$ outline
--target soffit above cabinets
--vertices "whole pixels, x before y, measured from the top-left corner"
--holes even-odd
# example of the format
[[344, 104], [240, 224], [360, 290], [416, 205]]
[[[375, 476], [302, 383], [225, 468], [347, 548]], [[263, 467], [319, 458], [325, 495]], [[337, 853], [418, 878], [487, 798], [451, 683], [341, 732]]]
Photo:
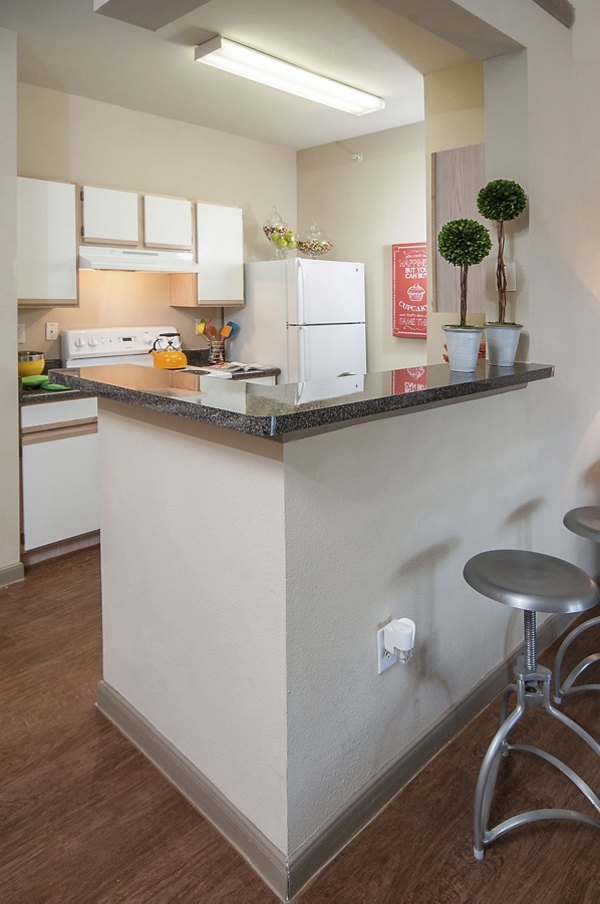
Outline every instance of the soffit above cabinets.
[[93, 7], [95, 12], [140, 27], [155, 31], [210, 1], [208, 0], [155, 0], [94, 0]]

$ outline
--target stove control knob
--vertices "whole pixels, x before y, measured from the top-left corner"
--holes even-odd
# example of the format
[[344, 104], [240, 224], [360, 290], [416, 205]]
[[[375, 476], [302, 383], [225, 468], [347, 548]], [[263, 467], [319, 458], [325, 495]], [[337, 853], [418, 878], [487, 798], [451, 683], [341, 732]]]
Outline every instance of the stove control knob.
[[93, 348], [94, 347], [97, 345], [97, 341], [96, 338], [92, 337], [91, 336], [88, 340], [88, 345]]
[[77, 348], [81, 348], [84, 344], [84, 340], [80, 337], [76, 337], [75, 339], [75, 343], [74, 343]]
[[152, 334], [147, 331], [146, 330], [143, 336], [143, 340], [147, 346], [153, 344], [154, 339]]

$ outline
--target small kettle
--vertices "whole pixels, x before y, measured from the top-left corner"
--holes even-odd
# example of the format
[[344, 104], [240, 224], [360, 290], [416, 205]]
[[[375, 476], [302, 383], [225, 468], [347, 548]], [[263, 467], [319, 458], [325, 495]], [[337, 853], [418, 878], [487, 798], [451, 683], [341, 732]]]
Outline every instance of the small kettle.
[[159, 335], [155, 341], [153, 347], [149, 352], [154, 356], [154, 367], [166, 369], [180, 369], [187, 366], [187, 357], [181, 349], [181, 335], [178, 333], [165, 333]]

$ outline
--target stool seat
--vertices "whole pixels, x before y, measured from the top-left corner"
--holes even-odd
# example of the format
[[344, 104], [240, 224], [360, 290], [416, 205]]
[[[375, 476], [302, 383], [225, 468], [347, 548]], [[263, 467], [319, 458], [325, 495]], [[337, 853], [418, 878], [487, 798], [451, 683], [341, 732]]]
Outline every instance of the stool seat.
[[575, 534], [594, 541], [600, 544], [600, 507], [596, 506], [585, 506], [573, 509], [566, 513], [563, 519], [564, 525]]
[[600, 598], [600, 592], [594, 580], [577, 566], [549, 555], [524, 550], [492, 550], [475, 555], [466, 563], [463, 574], [468, 584], [483, 595], [514, 608], [533, 612], [558, 613], [566, 614], [585, 611], [595, 606]]

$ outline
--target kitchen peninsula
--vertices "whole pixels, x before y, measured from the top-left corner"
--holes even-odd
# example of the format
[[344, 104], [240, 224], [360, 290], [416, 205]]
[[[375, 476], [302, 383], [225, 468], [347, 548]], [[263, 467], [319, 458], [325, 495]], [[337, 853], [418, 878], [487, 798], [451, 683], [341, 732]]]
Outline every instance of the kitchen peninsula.
[[[522, 437], [527, 430], [527, 392], [512, 391], [553, 376], [552, 366], [525, 364], [495, 369], [483, 361], [474, 375], [452, 374], [446, 365], [362, 376], [348, 375], [323, 383], [270, 386], [205, 377], [198, 392], [172, 387], [168, 371], [129, 365], [51, 372], [52, 380], [99, 396], [104, 671], [97, 704], [222, 831], [283, 898], [295, 892], [396, 791], [435, 745], [422, 749], [423, 739], [506, 652], [506, 620], [462, 586], [462, 566], [472, 551], [461, 542], [461, 521], [479, 518], [483, 543], [493, 537], [494, 514], [485, 510], [486, 481], [507, 479], [500, 456], [488, 459], [490, 448], [501, 448], [509, 430]], [[414, 660], [377, 675], [376, 632], [390, 617], [411, 616], [418, 627]], [[452, 463], [453, 481], [443, 463], [445, 434], [459, 430], [464, 440], [464, 460]], [[498, 425], [485, 437], [477, 427], [481, 405], [494, 406]], [[456, 654], [466, 624], [476, 641], [469, 657]], [[541, 396], [551, 381], [534, 389]]]

